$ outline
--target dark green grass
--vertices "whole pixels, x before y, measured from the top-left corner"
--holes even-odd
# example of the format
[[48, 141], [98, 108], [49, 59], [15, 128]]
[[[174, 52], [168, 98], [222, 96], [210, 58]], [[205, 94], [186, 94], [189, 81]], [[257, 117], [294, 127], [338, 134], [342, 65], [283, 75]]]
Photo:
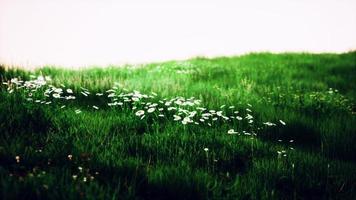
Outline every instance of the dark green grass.
[[[283, 120], [287, 125], [262, 129], [255, 138], [227, 134], [228, 125], [220, 124], [210, 127], [186, 127], [171, 120], [139, 120], [131, 110], [112, 109], [106, 106], [106, 100], [92, 95], [88, 97], [81, 96], [61, 110], [58, 104], [40, 105], [27, 102], [22, 94], [9, 94], [2, 85], [0, 93], [0, 193], [2, 199], [206, 199], [353, 199], [356, 195], [356, 117], [355, 113], [356, 83], [356, 52], [342, 54], [315, 54], [293, 53], [279, 54], [263, 53], [234, 57], [224, 57], [211, 59], [197, 58], [186, 61], [149, 64], [141, 68], [123, 67], [94, 68], [76, 71], [47, 67], [32, 72], [0, 69], [1, 82], [16, 77], [28, 80], [31, 74], [51, 76], [53, 85], [63, 84], [78, 94], [83, 86], [93, 93], [106, 91], [118, 82], [127, 88], [145, 93], [156, 92], [160, 98], [181, 96], [201, 99], [204, 107], [218, 110], [221, 105], [233, 105], [242, 110], [251, 104], [256, 123]], [[277, 151], [287, 150], [287, 156], [278, 156]], [[92, 109], [91, 105], [99, 105], [99, 111]], [[73, 111], [78, 108], [83, 111], [78, 115]], [[20, 163], [16, 162], [15, 156], [20, 156]], [[68, 155], [73, 155], [72, 160], [68, 159]], [[210, 148], [206, 153], [203, 148]]]

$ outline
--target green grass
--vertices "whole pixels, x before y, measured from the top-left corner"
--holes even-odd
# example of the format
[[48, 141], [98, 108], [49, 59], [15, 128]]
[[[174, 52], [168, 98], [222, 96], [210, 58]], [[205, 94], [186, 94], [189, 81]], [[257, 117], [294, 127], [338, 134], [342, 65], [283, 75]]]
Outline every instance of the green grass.
[[[24, 80], [30, 80], [32, 75], [51, 76], [51, 85], [73, 89], [76, 100], [67, 100], [48, 98], [52, 103], [48, 105], [26, 100], [30, 90], [16, 89], [10, 94], [6, 84], [0, 87], [0, 199], [225, 199], [353, 199], [356, 195], [356, 117], [355, 113], [356, 87], [356, 51], [342, 54], [323, 54], [289, 53], [282, 54], [258, 53], [235, 57], [205, 58], [149, 64], [138, 68], [110, 66], [106, 68], [93, 68], [75, 71], [59, 68], [45, 67], [32, 72], [0, 67], [0, 78], [3, 83], [15, 77]], [[254, 122], [248, 125], [247, 119], [230, 121], [217, 120], [211, 126], [190, 124], [184, 125], [178, 121], [174, 121], [170, 111], [164, 111], [165, 117], [147, 114], [142, 120], [136, 116], [131, 104], [113, 107], [107, 105], [110, 100], [105, 92], [113, 87], [117, 83], [129, 91], [137, 90], [144, 94], [158, 93], [157, 97], [145, 101], [158, 102], [164, 98], [193, 97], [202, 101], [200, 107], [223, 111], [228, 115], [234, 115], [227, 107], [234, 106], [244, 117], [247, 113], [246, 108], [251, 109]], [[244, 131], [255, 132], [256, 136], [240, 134], [226, 134], [230, 128], [240, 133]], [[32, 93], [34, 99], [45, 99], [42, 88]], [[81, 94], [81, 87], [87, 88], [91, 94], [87, 97]], [[268, 121], [278, 124], [270, 127], [261, 124]], [[286, 156], [279, 154], [282, 150], [286, 150]], [[82, 113], [76, 114], [75, 109], [80, 109]], [[282, 125], [278, 120], [283, 120], [287, 125]], [[99, 106], [99, 110], [93, 109], [93, 105]], [[97, 97], [95, 93], [105, 93]]]

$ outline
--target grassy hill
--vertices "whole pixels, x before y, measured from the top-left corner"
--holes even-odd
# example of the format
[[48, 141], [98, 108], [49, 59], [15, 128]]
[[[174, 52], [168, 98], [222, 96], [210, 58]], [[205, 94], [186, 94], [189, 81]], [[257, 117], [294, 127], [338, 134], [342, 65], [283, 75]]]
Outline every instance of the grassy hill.
[[114, 67], [74, 70], [46, 67], [32, 72], [21, 70], [0, 68], [0, 77], [2, 84], [0, 88], [0, 199], [175, 199], [353, 199], [356, 195], [356, 117], [355, 113], [356, 87], [356, 52], [342, 54], [323, 54], [289, 53], [282, 54], [258, 53], [236, 57], [204, 58], [150, 64], [138, 67], [127, 66], [120, 68]]

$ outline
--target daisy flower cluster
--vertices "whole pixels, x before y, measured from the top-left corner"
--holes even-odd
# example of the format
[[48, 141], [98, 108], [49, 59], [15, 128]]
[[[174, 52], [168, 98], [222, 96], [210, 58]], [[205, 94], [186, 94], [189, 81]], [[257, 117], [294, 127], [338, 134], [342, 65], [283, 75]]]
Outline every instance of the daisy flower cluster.
[[[21, 90], [26, 97], [27, 101], [47, 105], [53, 103], [59, 104], [61, 108], [66, 108], [65, 102], [76, 100], [79, 95], [85, 98], [94, 95], [99, 98], [105, 98], [107, 102], [107, 107], [128, 110], [141, 120], [148, 118], [172, 120], [174, 122], [187, 126], [193, 125], [200, 126], [211, 126], [223, 124], [227, 124], [234, 127], [227, 130], [226, 133], [230, 135], [242, 135], [255, 136], [256, 132], [252, 129], [246, 130], [238, 130], [235, 124], [245, 124], [245, 127], [258, 127], [257, 130], [262, 127], [277, 126], [277, 124], [286, 125], [286, 122], [280, 120], [276, 123], [270, 122], [264, 122], [259, 127], [254, 124], [255, 120], [252, 109], [252, 105], [248, 104], [246, 109], [242, 110], [237, 109], [233, 106], [221, 105], [218, 110], [206, 108], [202, 106], [202, 101], [194, 97], [186, 98], [181, 96], [170, 98], [160, 98], [158, 94], [152, 91], [148, 94], [144, 94], [136, 90], [131, 91], [124, 87], [119, 83], [114, 83], [114, 86], [108, 90], [101, 93], [93, 93], [86, 88], [80, 86], [80, 90], [75, 92], [71, 89], [62, 84], [55, 86], [50, 84], [51, 78], [47, 76], [31, 76], [31, 80], [25, 81], [15, 78], [3, 83], [10, 94]], [[82, 113], [82, 109], [74, 108], [74, 113], [78, 114]], [[97, 105], [89, 105], [94, 110], [102, 109]]]

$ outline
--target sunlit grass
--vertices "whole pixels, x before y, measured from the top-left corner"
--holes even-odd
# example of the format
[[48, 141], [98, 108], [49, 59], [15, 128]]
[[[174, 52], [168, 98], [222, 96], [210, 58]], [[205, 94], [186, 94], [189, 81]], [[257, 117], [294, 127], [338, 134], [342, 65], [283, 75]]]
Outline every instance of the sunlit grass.
[[239, 57], [207, 59], [199, 58], [185, 61], [150, 64], [139, 68], [123, 67], [96, 68], [74, 71], [49, 67], [30, 72], [19, 70], [1, 70], [0, 115], [1, 140], [0, 145], [0, 189], [2, 198], [93, 198], [97, 199], [120, 198], [139, 198], [204, 199], [209, 198], [246, 199], [307, 199], [313, 197], [319, 199], [352, 199], [356, 193], [354, 185], [356, 171], [354, 142], [356, 138], [355, 97], [356, 88], [352, 82], [356, 77], [356, 53], [352, 52], [345, 54], [251, 54]]

